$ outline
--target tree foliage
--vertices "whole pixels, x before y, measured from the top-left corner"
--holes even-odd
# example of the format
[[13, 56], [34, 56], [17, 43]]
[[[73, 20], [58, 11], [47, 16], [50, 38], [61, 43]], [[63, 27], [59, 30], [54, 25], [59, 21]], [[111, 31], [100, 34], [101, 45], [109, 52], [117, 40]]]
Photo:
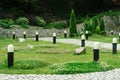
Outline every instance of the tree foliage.
[[93, 30], [92, 32], [95, 32], [96, 28], [97, 27], [99, 23], [98, 22], [98, 18], [96, 16], [92, 18], [92, 25], [91, 23]]
[[89, 32], [100, 34], [101, 33], [102, 34], [106, 34], [105, 28], [104, 21], [102, 18], [102, 17], [95, 16], [92, 18], [91, 19], [87, 16], [84, 22], [84, 31], [91, 31]]
[[[75, 10], [76, 14], [76, 15], [85, 16], [88, 14], [92, 15], [92, 13], [95, 13], [110, 9], [116, 7], [116, 6], [113, 1], [114, 0], [0, 0], [0, 18], [3, 18], [4, 12], [13, 14], [15, 18], [18, 17], [25, 16], [25, 17], [30, 15], [34, 15], [37, 16], [35, 15], [42, 16], [40, 15], [46, 16], [46, 15], [50, 16], [48, 14], [57, 16], [65, 18], [67, 18], [68, 20], [69, 16], [69, 12], [70, 14], [72, 7]], [[3, 11], [3, 15], [2, 13]]]
[[84, 22], [84, 30], [87, 31], [91, 31], [92, 32], [93, 31], [93, 27], [92, 29], [90, 18], [87, 16]]
[[70, 37], [74, 37], [77, 33], [76, 20], [75, 14], [73, 9], [72, 9], [70, 17], [70, 24], [69, 31]]

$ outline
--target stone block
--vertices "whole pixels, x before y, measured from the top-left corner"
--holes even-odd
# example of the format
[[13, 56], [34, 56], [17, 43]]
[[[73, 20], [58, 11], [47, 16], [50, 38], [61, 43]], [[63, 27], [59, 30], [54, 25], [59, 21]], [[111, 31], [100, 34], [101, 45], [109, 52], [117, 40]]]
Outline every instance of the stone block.
[[33, 49], [35, 47], [32, 45], [28, 44], [27, 47], [29, 49]]
[[23, 38], [19, 38], [19, 42], [24, 42], [26, 40]]
[[74, 54], [78, 54], [77, 55], [81, 54], [86, 53], [86, 48], [85, 47], [81, 47], [76, 49], [75, 48]]

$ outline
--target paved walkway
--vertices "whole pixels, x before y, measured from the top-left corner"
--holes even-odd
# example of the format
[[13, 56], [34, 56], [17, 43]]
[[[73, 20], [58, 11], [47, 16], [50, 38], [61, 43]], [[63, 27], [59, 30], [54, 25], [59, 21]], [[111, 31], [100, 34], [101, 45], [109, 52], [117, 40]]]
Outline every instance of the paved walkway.
[[[69, 44], [81, 45], [81, 40], [79, 39], [57, 39], [56, 42], [68, 43]], [[100, 48], [111, 49], [112, 49], [112, 43], [111, 43], [97, 42], [100, 44]], [[93, 47], [94, 42], [92, 41], [90, 41], [86, 40], [85, 43], [86, 46]], [[45, 38], [40, 38], [40, 40], [51, 41], [51, 43], [53, 39], [51, 38], [53, 37], [49, 37]], [[120, 44], [117, 44], [117, 50], [120, 50]]]
[[[0, 74], [0, 80], [120, 80], [120, 69], [115, 69], [113, 70], [112, 70], [104, 72], [97, 72], [91, 73], [79, 74], [63, 75], [52, 75], [46, 74], [48, 75], [42, 74], [37, 75], [35, 74], [23, 74], [17, 75], [19, 74], [12, 74], [14, 75], [10, 74]], [[69, 43], [72, 44], [81, 45], [81, 41], [77, 39], [57, 39], [57, 42]], [[112, 48], [112, 44], [106, 43], [100, 43], [101, 47], [104, 48], [110, 49]], [[93, 43], [92, 41], [86, 41], [86, 46], [88, 46], [92, 47]], [[52, 38], [39, 38], [42, 40], [48, 41], [52, 41]], [[118, 49], [119, 51], [120, 49], [120, 45], [117, 45]]]

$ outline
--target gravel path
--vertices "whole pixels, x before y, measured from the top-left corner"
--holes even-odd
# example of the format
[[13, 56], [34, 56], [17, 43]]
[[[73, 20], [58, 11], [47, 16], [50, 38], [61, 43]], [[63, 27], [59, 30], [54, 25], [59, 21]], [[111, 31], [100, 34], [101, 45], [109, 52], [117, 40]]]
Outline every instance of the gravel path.
[[16, 74], [12, 75], [8, 74], [0, 74], [0, 80], [120, 80], [120, 69], [114, 69], [114, 70], [103, 72], [97, 72], [91, 73], [79, 74], [65, 75], [52, 75], [38, 74], [40, 75], [32, 74], [22, 74], [18, 75]]
[[[0, 80], [120, 80], [120, 69], [115, 69], [113, 70], [112, 70], [104, 72], [97, 72], [91, 73], [79, 74], [63, 75], [52, 75], [46, 74], [48, 75], [42, 74], [37, 75], [35, 74], [18, 74], [20, 75], [16, 74], [11, 75], [13, 74], [0, 74]], [[69, 43], [72, 44], [81, 45], [81, 41], [77, 39], [57, 39], [57, 42]], [[112, 44], [106, 43], [100, 43], [102, 48], [112, 49], [110, 48], [112, 48]], [[89, 41], [86, 41], [86, 46], [88, 46], [92, 47], [93, 42]], [[41, 38], [41, 40], [52, 41], [52, 38]], [[120, 49], [120, 45], [117, 45], [118, 49], [119, 51]]]

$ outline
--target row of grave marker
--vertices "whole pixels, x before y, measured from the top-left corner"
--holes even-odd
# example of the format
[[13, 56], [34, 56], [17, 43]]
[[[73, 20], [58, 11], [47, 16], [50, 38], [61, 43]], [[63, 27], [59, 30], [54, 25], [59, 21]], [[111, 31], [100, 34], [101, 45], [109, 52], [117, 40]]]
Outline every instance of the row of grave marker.
[[[88, 31], [86, 31], [85, 34], [85, 39], [88, 40], [89, 36]], [[36, 41], [38, 41], [39, 35], [38, 37], [39, 33], [37, 31], [35, 32], [36, 36]], [[64, 38], [67, 38], [67, 32], [68, 31], [64, 30]], [[23, 34], [23, 38], [26, 39], [26, 32], [24, 30]], [[15, 39], [15, 32], [13, 32], [13, 39]], [[56, 33], [53, 33], [53, 36], [56, 36]], [[119, 43], [120, 41], [120, 32], [119, 34]], [[111, 31], [111, 35], [113, 35], [113, 31]]]
[[[39, 34], [36, 30], [35, 35], [36, 33], [36, 41], [40, 40], [39, 39]], [[64, 34], [64, 38], [67, 38], [67, 31], [65, 29]], [[26, 32], [24, 30], [23, 34], [23, 38], [26, 39]], [[13, 39], [17, 38], [16, 37], [15, 32], [13, 32]], [[56, 33], [53, 33], [53, 37], [56, 37]]]

